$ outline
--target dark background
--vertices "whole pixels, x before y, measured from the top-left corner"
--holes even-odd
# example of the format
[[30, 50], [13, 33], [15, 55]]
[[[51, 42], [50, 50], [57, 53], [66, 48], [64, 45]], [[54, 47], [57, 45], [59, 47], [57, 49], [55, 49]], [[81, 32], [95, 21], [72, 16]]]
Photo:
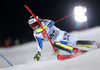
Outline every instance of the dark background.
[[[31, 15], [28, 11], [24, 6], [25, 5], [26, 5], [32, 10], [34, 14], [37, 14], [40, 18], [44, 18], [49, 19], [56, 21], [72, 13], [73, 13], [74, 7], [77, 6], [82, 5], [80, 6], [85, 6], [87, 8], [87, 12], [86, 14], [88, 18], [88, 28], [89, 28], [100, 25], [100, 19], [99, 21], [100, 15], [100, 1], [98, 0], [1, 0], [0, 3], [0, 39], [2, 43], [5, 39], [10, 38], [12, 38], [13, 42], [16, 38], [19, 38], [21, 42], [31, 41], [34, 40], [33, 33], [33, 31], [28, 24], [28, 20]], [[70, 32], [75, 29], [73, 25], [75, 22], [74, 17], [73, 15], [55, 24], [57, 27], [68, 32]]]

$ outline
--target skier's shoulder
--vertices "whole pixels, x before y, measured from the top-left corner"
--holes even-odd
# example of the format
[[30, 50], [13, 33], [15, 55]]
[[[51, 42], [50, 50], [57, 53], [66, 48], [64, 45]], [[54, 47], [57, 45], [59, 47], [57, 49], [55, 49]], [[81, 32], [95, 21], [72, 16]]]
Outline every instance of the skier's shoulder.
[[52, 20], [46, 19], [45, 19], [40, 23], [44, 26], [45, 24], [46, 26], [52, 22]]
[[49, 23], [53, 20], [45, 19], [41, 22], [44, 23]]

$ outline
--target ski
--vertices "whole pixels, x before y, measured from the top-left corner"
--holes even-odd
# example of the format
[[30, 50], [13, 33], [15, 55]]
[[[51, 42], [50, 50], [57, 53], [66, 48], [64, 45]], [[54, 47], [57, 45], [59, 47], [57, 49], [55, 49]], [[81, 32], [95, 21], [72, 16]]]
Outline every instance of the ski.
[[58, 55], [57, 58], [59, 60], [64, 60], [76, 57], [86, 53], [87, 52], [83, 53], [80, 53], [72, 55]]
[[[64, 60], [69, 59], [82, 55], [86, 53], [85, 51], [84, 53], [80, 53], [71, 55], [58, 55], [57, 58], [59, 60]], [[97, 47], [97, 49], [100, 49], [100, 43], [96, 43]]]

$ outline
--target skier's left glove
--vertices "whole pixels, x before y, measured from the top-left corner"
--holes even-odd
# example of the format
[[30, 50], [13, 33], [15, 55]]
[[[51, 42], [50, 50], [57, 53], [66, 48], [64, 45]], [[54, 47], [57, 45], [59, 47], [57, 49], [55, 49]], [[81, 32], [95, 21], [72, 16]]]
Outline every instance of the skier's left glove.
[[41, 56], [41, 52], [40, 51], [36, 51], [38, 52], [34, 55], [34, 61], [39, 61]]

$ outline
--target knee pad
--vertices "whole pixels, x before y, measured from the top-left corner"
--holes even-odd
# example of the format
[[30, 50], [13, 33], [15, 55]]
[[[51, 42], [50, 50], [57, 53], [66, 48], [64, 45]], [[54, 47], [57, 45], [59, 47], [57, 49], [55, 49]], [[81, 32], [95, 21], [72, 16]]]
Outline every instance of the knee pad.
[[55, 42], [54, 45], [55, 47], [68, 52], [71, 53], [73, 49], [73, 47], [66, 45], [63, 44], [58, 42]]

